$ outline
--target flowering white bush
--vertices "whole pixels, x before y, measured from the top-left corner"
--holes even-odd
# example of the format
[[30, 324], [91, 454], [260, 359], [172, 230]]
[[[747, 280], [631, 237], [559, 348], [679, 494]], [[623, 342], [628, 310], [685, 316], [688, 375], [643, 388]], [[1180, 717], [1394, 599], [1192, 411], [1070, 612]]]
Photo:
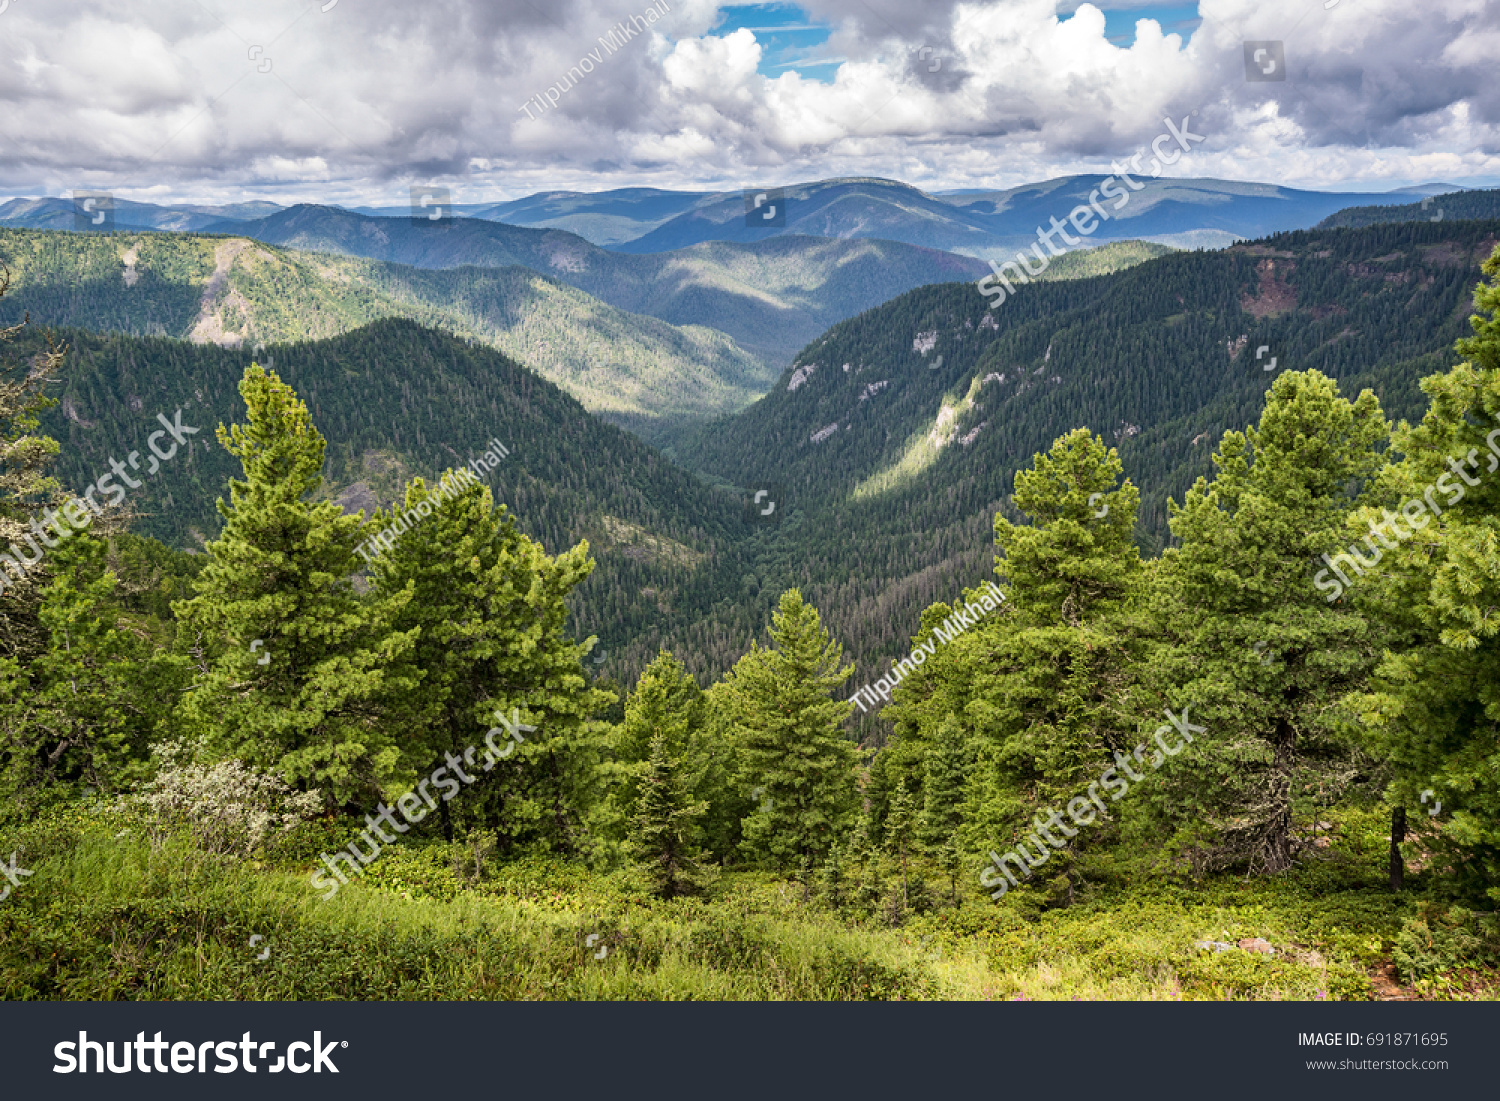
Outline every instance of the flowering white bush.
[[299, 794], [275, 776], [258, 771], [237, 760], [224, 760], [210, 766], [197, 763], [192, 750], [178, 741], [157, 746], [160, 767], [154, 779], [142, 785], [130, 801], [146, 815], [154, 844], [159, 844], [169, 829], [185, 825], [197, 846], [211, 853], [248, 855], [259, 847], [273, 830], [289, 831], [323, 808], [319, 790]]

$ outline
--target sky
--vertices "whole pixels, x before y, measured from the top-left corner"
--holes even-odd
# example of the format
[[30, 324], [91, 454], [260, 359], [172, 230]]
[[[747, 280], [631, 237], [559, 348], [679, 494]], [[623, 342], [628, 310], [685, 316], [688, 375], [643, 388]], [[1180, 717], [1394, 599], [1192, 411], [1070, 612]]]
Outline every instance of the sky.
[[[1004, 187], [1109, 167], [1185, 121], [1203, 140], [1162, 175], [1238, 179], [1317, 189], [1378, 191], [1432, 180], [1477, 187], [1500, 184], [1500, 4], [1474, 0], [1202, 0], [1197, 5], [1068, 0], [838, 0], [728, 5], [702, 0], [525, 0], [0, 0], [0, 196], [100, 191], [148, 202], [276, 201], [379, 205], [404, 202], [411, 186], [448, 186], [456, 203], [500, 201], [548, 190], [596, 191], [625, 186], [722, 191], [858, 175], [897, 179], [930, 191]], [[601, 39], [634, 16], [645, 29], [612, 46]]]

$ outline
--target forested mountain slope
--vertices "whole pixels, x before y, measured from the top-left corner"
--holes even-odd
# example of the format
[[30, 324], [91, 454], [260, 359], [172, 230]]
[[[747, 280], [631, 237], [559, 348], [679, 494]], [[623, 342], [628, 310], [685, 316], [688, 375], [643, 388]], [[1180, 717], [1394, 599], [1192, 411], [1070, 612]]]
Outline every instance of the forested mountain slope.
[[1500, 189], [1457, 192], [1435, 196], [1414, 203], [1391, 206], [1357, 206], [1338, 211], [1321, 221], [1317, 228], [1353, 228], [1384, 223], [1410, 221], [1476, 220], [1500, 218]]
[[1224, 430], [1255, 422], [1268, 384], [1280, 371], [1315, 368], [1337, 379], [1347, 395], [1370, 386], [1391, 417], [1417, 417], [1424, 403], [1416, 381], [1451, 364], [1453, 341], [1464, 334], [1479, 265], [1500, 237], [1500, 222], [1441, 222], [1292, 233], [1218, 252], [1177, 253], [1101, 278], [1026, 286], [994, 310], [973, 286], [926, 287], [844, 323], [808, 347], [769, 395], [739, 415], [709, 426], [683, 451], [683, 459], [709, 476], [742, 486], [776, 485], [789, 518], [766, 534], [757, 570], [799, 582], [861, 665], [856, 680], [906, 645], [923, 607], [973, 586], [991, 568], [993, 515], [1006, 510], [1015, 472], [1070, 428], [1088, 427], [1119, 446], [1126, 473], [1142, 491], [1138, 541], [1154, 550], [1166, 537], [1166, 505], [1209, 469], [1209, 456]]
[[[498, 439], [511, 453], [486, 480], [498, 500], [512, 508], [521, 527], [554, 553], [586, 537], [600, 568], [572, 601], [579, 637], [597, 631], [607, 649], [674, 614], [702, 614], [724, 583], [719, 574], [736, 577], [730, 545], [739, 524], [738, 504], [706, 486], [625, 431], [600, 421], [551, 383], [492, 349], [402, 320], [384, 320], [335, 338], [267, 348], [262, 356], [307, 401], [317, 427], [328, 437], [325, 494], [366, 513], [397, 498], [410, 476], [431, 478], [447, 467], [464, 465]], [[57, 473], [77, 492], [139, 451], [137, 470], [147, 467], [149, 436], [160, 427], [157, 413], [200, 429], [178, 453], [128, 494], [136, 530], [181, 547], [194, 548], [220, 529], [215, 503], [239, 465], [214, 439], [216, 425], [243, 420], [244, 408], [236, 387], [251, 356], [246, 352], [167, 339], [59, 332], [69, 349], [56, 406], [45, 417], [44, 430], [62, 444]], [[42, 348], [43, 332], [31, 326], [12, 351], [23, 357]]]
[[392, 261], [423, 268], [521, 265], [580, 289], [620, 309], [647, 314], [679, 325], [700, 324], [721, 330], [780, 368], [810, 339], [831, 324], [923, 284], [979, 278], [989, 270], [976, 260], [909, 244], [879, 240], [824, 240], [799, 235], [741, 244], [717, 243], [649, 256], [607, 251], [565, 231], [526, 228], [472, 218], [445, 219], [432, 224], [414, 219], [369, 217], [340, 209], [302, 205], [256, 221], [222, 222], [207, 229], [290, 247]]
[[869, 478], [895, 469], [947, 408], [964, 410], [943, 418], [942, 445], [920, 482], [925, 489], [963, 483], [1001, 458], [1013, 466], [1065, 430], [1082, 425], [1122, 440], [1128, 472], [1143, 488], [1146, 532], [1161, 530], [1160, 496], [1181, 484], [1175, 467], [1195, 467], [1193, 438], [1246, 422], [1274, 371], [1316, 369], [1339, 379], [1379, 380], [1392, 413], [1415, 414], [1416, 378], [1447, 358], [1452, 341], [1466, 330], [1462, 320], [1478, 265], [1500, 232], [1498, 223], [1398, 223], [1358, 231], [1304, 231], [1216, 252], [1173, 254], [1103, 277], [1021, 287], [994, 310], [972, 285], [923, 288], [835, 327], [804, 350], [771, 393], [743, 413], [708, 427], [683, 454], [687, 462], [713, 476], [741, 481], [763, 476], [768, 454], [779, 477], [797, 487], [801, 507], [818, 508], [849, 502]]
[[14, 285], [0, 304], [0, 323], [13, 323], [28, 313], [48, 324], [246, 346], [334, 336], [383, 317], [405, 317], [483, 341], [540, 371], [595, 412], [661, 443], [685, 423], [742, 407], [767, 390], [776, 371], [719, 332], [703, 327], [682, 327], [616, 309], [577, 290], [522, 268], [468, 268], [431, 271], [349, 257], [314, 254], [252, 243], [249, 239], [133, 232], [90, 234], [0, 230], [0, 257], [13, 273]]

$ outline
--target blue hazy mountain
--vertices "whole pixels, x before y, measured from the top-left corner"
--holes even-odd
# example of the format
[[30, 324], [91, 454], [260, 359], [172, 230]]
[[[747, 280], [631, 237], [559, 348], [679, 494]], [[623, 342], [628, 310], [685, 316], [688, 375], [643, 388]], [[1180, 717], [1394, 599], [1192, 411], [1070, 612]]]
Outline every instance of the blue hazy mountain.
[[[615, 248], [632, 253], [660, 252], [710, 240], [753, 242], [779, 235], [801, 234], [830, 237], [877, 237], [977, 256], [994, 256], [1034, 241], [1036, 232], [1088, 200], [1108, 177], [1097, 174], [1068, 176], [1003, 190], [930, 194], [894, 180], [844, 179], [801, 184], [783, 189], [779, 225], [767, 228], [747, 223], [743, 193], [724, 193]], [[1425, 188], [1379, 193], [1307, 191], [1271, 184], [1210, 179], [1157, 179], [1133, 177], [1141, 190], [1132, 190], [1117, 180], [1114, 186], [1130, 198], [1115, 211], [1119, 199], [1100, 199], [1113, 217], [1101, 223], [1088, 242], [1133, 238], [1185, 247], [1221, 247], [1237, 240], [1310, 227], [1346, 207], [1411, 203], [1413, 195], [1433, 193]]]

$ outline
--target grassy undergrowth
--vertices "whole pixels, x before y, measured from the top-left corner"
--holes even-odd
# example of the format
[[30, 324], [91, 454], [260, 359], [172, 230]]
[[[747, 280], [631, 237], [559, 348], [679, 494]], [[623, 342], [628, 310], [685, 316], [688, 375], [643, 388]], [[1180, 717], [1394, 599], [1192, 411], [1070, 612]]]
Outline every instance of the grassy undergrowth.
[[[0, 830], [0, 847], [32, 872], [0, 907], [0, 997], [7, 999], [1229, 999], [1360, 999], [1372, 997], [1370, 971], [1393, 956], [1421, 972], [1427, 997], [1500, 997], [1500, 978], [1481, 941], [1445, 930], [1442, 917], [1409, 896], [1394, 897], [1348, 853], [1334, 850], [1275, 881], [1224, 878], [1193, 884], [1146, 876], [1138, 866], [1096, 857], [1078, 904], [1057, 908], [991, 903], [983, 894], [893, 914], [835, 912], [787, 880], [763, 873], [730, 871], [709, 900], [654, 901], [624, 874], [601, 875], [577, 864], [540, 856], [475, 868], [449, 845], [413, 844], [389, 848], [359, 879], [325, 902], [308, 884], [314, 854], [337, 844], [333, 827], [313, 828], [256, 861], [214, 857], [175, 839], [155, 845], [125, 817], [75, 808], [23, 827]], [[1277, 947], [1276, 955], [1195, 948], [1195, 943], [1260, 937]]]

